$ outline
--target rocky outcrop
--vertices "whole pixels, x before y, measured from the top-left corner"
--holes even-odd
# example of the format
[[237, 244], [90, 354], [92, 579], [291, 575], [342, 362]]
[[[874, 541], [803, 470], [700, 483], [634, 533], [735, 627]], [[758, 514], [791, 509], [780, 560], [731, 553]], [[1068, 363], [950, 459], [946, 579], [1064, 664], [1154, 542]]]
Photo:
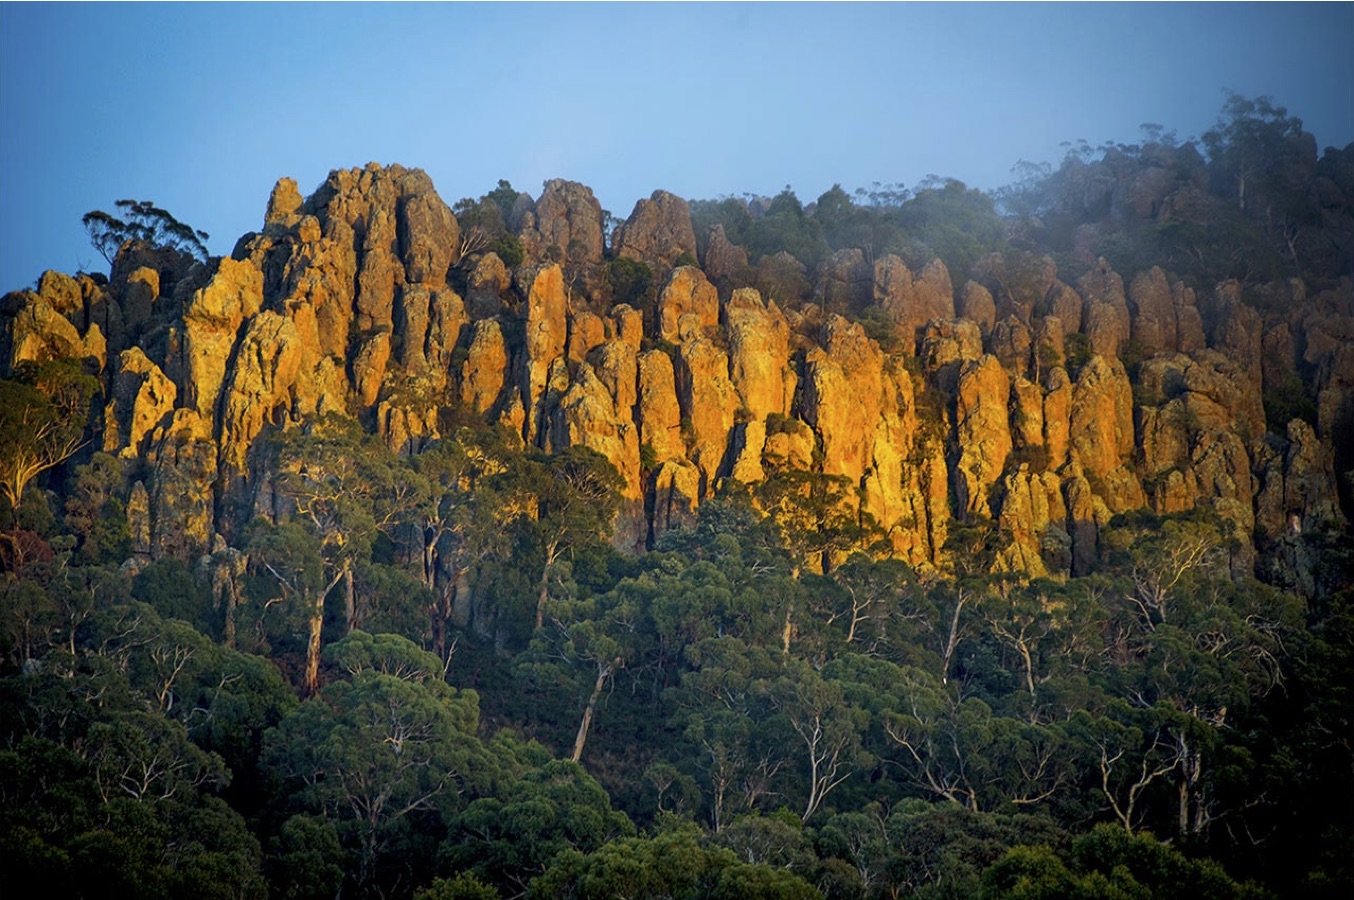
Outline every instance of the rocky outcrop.
[[1175, 351], [1178, 346], [1175, 307], [1170, 288], [1165, 275], [1160, 268], [1155, 267], [1134, 277], [1128, 291], [1131, 336], [1140, 346], [1144, 352], [1150, 354], [1163, 351]]
[[217, 404], [233, 350], [244, 322], [259, 312], [263, 301], [263, 274], [252, 264], [224, 258], [209, 284], [195, 293], [184, 311], [181, 324], [171, 334], [171, 377], [184, 388], [183, 398], [186, 405], [208, 421], [214, 419]]
[[624, 495], [628, 500], [641, 498], [639, 463], [639, 434], [627, 408], [618, 414], [613, 396], [588, 363], [580, 363], [571, 378], [568, 387], [553, 406], [551, 423], [546, 448], [554, 452], [576, 446], [591, 448], [611, 461], [621, 475], [625, 486]]
[[152, 556], [174, 557], [185, 561], [197, 559], [209, 546], [216, 529], [214, 484], [216, 480], [218, 453], [209, 422], [193, 410], [180, 408], [176, 410], [169, 424], [155, 432], [149, 460], [151, 473], [149, 495], [150, 542]]
[[649, 484], [650, 506], [650, 540], [655, 540], [664, 533], [693, 525], [696, 520], [696, 513], [701, 491], [701, 474], [697, 467], [684, 460], [670, 459], [661, 464], [653, 473]]
[[1052, 473], [1036, 473], [1024, 466], [1006, 475], [1002, 483], [1002, 504], [998, 527], [1008, 543], [997, 553], [997, 566], [1000, 570], [1025, 573], [1036, 578], [1070, 570], [1072, 537], [1065, 528], [1068, 516], [1060, 479]]
[[140, 349], [133, 347], [119, 354], [115, 373], [112, 377], [109, 401], [106, 407], [102, 450], [127, 458], [140, 458], [147, 450], [147, 441], [158, 427], [167, 422], [173, 412], [178, 393], [177, 386]]
[[1319, 573], [1315, 570], [1316, 560], [1304, 544], [1301, 536], [1327, 528], [1343, 528], [1347, 524], [1337, 502], [1337, 484], [1332, 449], [1321, 441], [1309, 424], [1299, 418], [1288, 424], [1285, 436], [1269, 435], [1258, 449], [1255, 459], [1255, 472], [1259, 483], [1255, 499], [1255, 519], [1257, 548], [1265, 558], [1263, 570], [1272, 579], [1309, 597], [1317, 595]]
[[859, 484], [873, 458], [873, 448], [884, 396], [884, 357], [877, 345], [865, 335], [860, 325], [833, 315], [824, 326], [822, 347], [810, 350], [805, 359], [802, 416], [815, 432], [823, 459], [823, 474], [844, 476], [853, 484]]
[[1098, 496], [1116, 513], [1142, 507], [1146, 499], [1135, 475], [1128, 466], [1135, 444], [1131, 385], [1121, 362], [1096, 355], [1082, 368], [1073, 386], [1069, 420], [1069, 442], [1072, 457], [1084, 471]]
[[953, 391], [956, 387], [960, 369], [964, 363], [978, 359], [983, 354], [983, 339], [978, 325], [966, 319], [936, 320], [927, 324], [921, 340], [919, 354], [922, 370], [935, 383], [947, 391]]
[[983, 333], [989, 333], [996, 320], [996, 306], [990, 290], [974, 281], [967, 281], [960, 295], [957, 310], [957, 317], [976, 324]]
[[1028, 326], [1017, 316], [1013, 314], [997, 322], [992, 329], [989, 341], [990, 350], [1013, 377], [1022, 376], [1032, 369], [1034, 346], [1033, 337]]
[[512, 277], [497, 253], [489, 252], [481, 256], [468, 278], [466, 303], [469, 315], [473, 319], [489, 318], [504, 312], [504, 297], [512, 286]]
[[760, 421], [771, 415], [784, 415], [788, 413], [796, 388], [797, 376], [789, 364], [790, 326], [774, 302], [765, 305], [755, 289], [736, 290], [724, 310], [725, 324], [730, 356], [730, 376], [740, 399], [739, 410], [747, 420]]
[[[682, 412], [678, 400], [673, 360], [665, 353], [656, 349], [641, 353], [637, 358], [638, 389], [636, 406], [642, 446], [647, 447], [654, 461], [660, 465], [672, 460], [685, 460], [686, 452], [682, 426]], [[699, 498], [699, 478], [690, 496], [692, 502]]]
[[680, 346], [675, 367], [675, 379], [682, 420], [683, 437], [688, 447], [687, 457], [699, 470], [701, 475], [700, 496], [703, 500], [715, 487], [741, 400], [729, 376], [728, 354], [707, 337], [694, 336]]
[[43, 362], [59, 359], [94, 359], [101, 370], [106, 360], [107, 345], [97, 324], [92, 324], [83, 338], [72, 322], [39, 294], [29, 291], [9, 293], [0, 302], [0, 320], [3, 324], [5, 340], [0, 346], [0, 361], [8, 371], [22, 362]]
[[1084, 301], [1083, 309], [1082, 330], [1088, 338], [1092, 352], [1106, 358], [1115, 358], [1130, 336], [1130, 316], [1122, 279], [1102, 257], [1095, 267], [1078, 281], [1078, 290]]
[[659, 296], [656, 320], [658, 338], [669, 341], [679, 341], [686, 335], [717, 327], [719, 323], [719, 298], [716, 290], [701, 270], [693, 266], [682, 266], [673, 270]]
[[644, 262], [657, 273], [671, 269], [679, 257], [686, 253], [695, 260], [696, 244], [689, 203], [681, 198], [666, 191], [657, 190], [647, 199], [639, 200], [625, 223], [618, 228], [612, 242], [614, 255]]
[[920, 276], [915, 277], [899, 257], [889, 254], [876, 261], [874, 267], [874, 303], [885, 311], [897, 326], [903, 347], [910, 353], [915, 346], [917, 330], [933, 320], [951, 320], [956, 316], [953, 292], [948, 271], [940, 260], [935, 260], [924, 267]]
[[1071, 287], [1059, 281], [1055, 281], [1046, 296], [1040, 308], [1046, 318], [1056, 317], [1062, 325], [1064, 335], [1081, 332], [1084, 307], [1083, 298]]
[[222, 467], [243, 473], [249, 449], [266, 424], [281, 425], [288, 419], [292, 401], [292, 392], [300, 373], [301, 351], [296, 330], [291, 321], [274, 312], [264, 311], [251, 320], [243, 336], [223, 394], [218, 429]]
[[998, 319], [1013, 317], [1026, 325], [1031, 322], [1036, 307], [1048, 294], [1056, 282], [1057, 267], [1051, 258], [1018, 251], [1012, 251], [1005, 253], [992, 253], [979, 259], [973, 270], [974, 279], [990, 291], [995, 302], [995, 314]]
[[[524, 368], [521, 385], [521, 400], [526, 410], [535, 410], [545, 392], [552, 365], [564, 355], [568, 330], [566, 313], [567, 307], [561, 269], [556, 264], [533, 270], [523, 270], [518, 273], [519, 288], [526, 296], [524, 331]], [[523, 438], [530, 444], [535, 444], [540, 422], [535, 415], [529, 415]]]
[[995, 356], [985, 355], [964, 365], [958, 379], [956, 403], [956, 424], [959, 453], [955, 474], [955, 486], [958, 505], [964, 514], [991, 517], [993, 513], [989, 500], [992, 489], [1002, 472], [1013, 446], [1007, 409], [1010, 392], [1010, 377]]
[[460, 402], [475, 412], [482, 414], [491, 411], [498, 402], [507, 379], [509, 358], [502, 329], [497, 319], [486, 319], [473, 323], [467, 356], [460, 372], [459, 393]]
[[1259, 397], [1262, 391], [1263, 359], [1262, 347], [1263, 327], [1258, 311], [1243, 302], [1241, 284], [1229, 280], [1216, 287], [1204, 311], [1204, 323], [1209, 347], [1219, 351], [1240, 365], [1251, 390]]
[[596, 264], [602, 262], [604, 245], [602, 208], [590, 188], [579, 183], [560, 179], [553, 179], [545, 183], [542, 195], [529, 209], [517, 212], [515, 228], [528, 258], [537, 261], [572, 259], [585, 264]]
[[711, 227], [708, 233], [706, 250], [701, 262], [704, 271], [712, 281], [718, 282], [730, 278], [747, 269], [749, 262], [746, 251], [729, 241], [722, 225], [717, 224]]
[[835, 313], [858, 316], [871, 301], [873, 293], [873, 274], [861, 249], [852, 248], [837, 251], [819, 267], [816, 289], [816, 296], [820, 298], [824, 308]]
[[[642, 202], [616, 235], [615, 254], [644, 262], [663, 280], [635, 305], [606, 306], [589, 284], [606, 259], [600, 205], [581, 184], [551, 181], [538, 201], [520, 197], [511, 217], [527, 256], [514, 273], [490, 252], [454, 272], [465, 299], [446, 280], [459, 249], [459, 224], [419, 170], [372, 166], [335, 172], [306, 200], [288, 178], [277, 182], [259, 233], [243, 237], [232, 257], [206, 264], [128, 244], [110, 281], [45, 273], [36, 289], [5, 296], [1, 367], [73, 356], [95, 372], [107, 362], [97, 447], [127, 459], [144, 459], [133, 503], [137, 554], [197, 559], [223, 537], [235, 541], [251, 516], [279, 514], [268, 486], [268, 439], [326, 413], [353, 418], [397, 453], [418, 454], [448, 422], [476, 416], [549, 453], [580, 445], [603, 453], [622, 475], [625, 499], [616, 545], [635, 551], [688, 523], [724, 481], [756, 487], [786, 471], [832, 477], [870, 542], [921, 570], [944, 569], [954, 518], [995, 526], [997, 569], [1056, 577], [1090, 572], [1100, 555], [1100, 533], [1114, 514], [1145, 508], [1164, 515], [1206, 506], [1230, 524], [1238, 572], [1255, 561], [1278, 582], [1315, 590], [1302, 536], [1333, 521], [1342, 527], [1339, 472], [1354, 466], [1338, 438], [1354, 429], [1354, 295], [1347, 283], [1311, 297], [1301, 281], [1245, 289], [1226, 283], [1199, 295], [1155, 267], [1125, 280], [1102, 259], [1070, 288], [1048, 258], [1013, 251], [983, 259], [957, 296], [942, 262], [913, 273], [896, 255], [867, 264], [861, 250], [840, 250], [818, 269], [816, 285], [787, 253], [763, 260], [757, 273], [718, 227], [708, 235], [702, 268], [672, 265], [696, 247], [687, 203], [662, 191]], [[1283, 435], [1267, 434], [1261, 386], [1313, 421], [1294, 420]], [[867, 328], [836, 311], [866, 315]], [[767, 292], [736, 287], [754, 278]], [[1117, 356], [1132, 352], [1133, 376]]]

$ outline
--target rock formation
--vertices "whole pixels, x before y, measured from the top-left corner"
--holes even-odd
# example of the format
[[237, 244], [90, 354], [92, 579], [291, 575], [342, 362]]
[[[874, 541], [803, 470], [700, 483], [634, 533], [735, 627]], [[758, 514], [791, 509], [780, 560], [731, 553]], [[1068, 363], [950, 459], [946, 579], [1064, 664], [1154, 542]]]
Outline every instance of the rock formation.
[[[1086, 573], [1097, 559], [1100, 532], [1114, 514], [1143, 509], [1166, 514], [1207, 507], [1229, 522], [1240, 549], [1233, 564], [1266, 566], [1298, 585], [1305, 576], [1292, 536], [1342, 521], [1339, 473], [1354, 467], [1343, 438], [1354, 432], [1354, 290], [1346, 283], [1318, 294], [1292, 279], [1262, 289], [1284, 316], [1263, 318], [1235, 282], [1196, 292], [1158, 268], [1120, 274], [1101, 258], [1069, 287], [1049, 257], [994, 254], [968, 273], [950, 273], [938, 259], [914, 272], [896, 255], [868, 262], [860, 250], [840, 250], [819, 269], [811, 298], [766, 296], [749, 287], [748, 255], [716, 227], [695, 267], [693, 220], [687, 202], [660, 190], [641, 202], [606, 247], [600, 205], [582, 184], [551, 180], [539, 199], [520, 197], [510, 219], [527, 257], [513, 272], [492, 252], [459, 264], [458, 220], [419, 169], [371, 166], [334, 172], [308, 199], [283, 178], [268, 201], [261, 232], [242, 237], [233, 256], [203, 264], [170, 252], [128, 244], [107, 280], [46, 273], [35, 289], [7, 294], [0, 305], [0, 368], [70, 357], [104, 379], [96, 448], [139, 463], [129, 506], [136, 553], [192, 562], [237, 539], [253, 514], [275, 515], [264, 449], [269, 438], [326, 413], [355, 420], [398, 453], [415, 453], [438, 438], [448, 416], [504, 428], [525, 446], [552, 452], [586, 446], [607, 456], [622, 476], [626, 506], [616, 543], [633, 550], [686, 523], [726, 481], [755, 485], [787, 470], [840, 478], [861, 523], [887, 550], [923, 571], [950, 566], [945, 545], [956, 519], [995, 529], [997, 568], [1056, 577]], [[659, 280], [646, 300], [611, 306], [586, 275], [617, 256], [645, 262]], [[1310, 421], [1269, 422], [1261, 395], [1297, 383], [1310, 392]], [[1140, 182], [1112, 201], [1128, 215], [1154, 203], [1160, 187]], [[1132, 344], [1132, 367], [1118, 358]]]

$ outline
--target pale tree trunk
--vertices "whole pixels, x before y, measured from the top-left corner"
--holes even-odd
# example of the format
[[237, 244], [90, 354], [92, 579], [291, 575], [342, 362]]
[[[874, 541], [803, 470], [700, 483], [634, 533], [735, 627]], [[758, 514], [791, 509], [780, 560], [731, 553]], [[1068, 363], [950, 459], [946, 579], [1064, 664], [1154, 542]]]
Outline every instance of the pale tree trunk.
[[236, 612], [238, 605], [238, 586], [233, 576], [227, 588], [224, 599], [224, 614], [223, 637], [225, 646], [233, 649], [236, 645]]
[[[794, 597], [793, 593], [787, 602], [782, 631], [782, 646], [783, 654], [789, 656], [793, 632]], [[791, 569], [791, 579], [797, 586], [800, 576], [800, 570], [798, 564]]]
[[544, 613], [548, 601], [549, 589], [549, 581], [553, 566], [560, 554], [559, 544], [552, 544], [546, 547], [546, 557], [539, 585], [534, 629], [538, 630], [543, 627]]
[[961, 613], [969, 598], [966, 592], [960, 591], [957, 596], [955, 607], [953, 613], [946, 645], [942, 660], [942, 683], [948, 683], [948, 676], [951, 663], [959, 638]]
[[579, 762], [583, 751], [599, 697], [607, 681], [615, 670], [621, 666], [622, 660], [618, 657], [610, 662], [599, 662], [597, 676], [594, 687], [584, 711], [577, 734], [571, 758], [573, 762]]
[[343, 578], [344, 588], [344, 636], [351, 633], [354, 627], [355, 611], [355, 599], [354, 578], [352, 570], [349, 566], [345, 570]]
[[1035, 685], [1033, 673], [1033, 668], [1032, 655], [1028, 646], [1023, 638], [1018, 641], [1016, 645], [1024, 663], [1026, 687], [1028, 692], [1031, 696], [1035, 695]]
[[309, 635], [304, 683], [307, 695], [312, 696], [318, 691], [318, 673], [325, 600], [329, 593], [350, 571], [346, 563], [323, 590], [318, 592], [311, 605], [309, 620]]

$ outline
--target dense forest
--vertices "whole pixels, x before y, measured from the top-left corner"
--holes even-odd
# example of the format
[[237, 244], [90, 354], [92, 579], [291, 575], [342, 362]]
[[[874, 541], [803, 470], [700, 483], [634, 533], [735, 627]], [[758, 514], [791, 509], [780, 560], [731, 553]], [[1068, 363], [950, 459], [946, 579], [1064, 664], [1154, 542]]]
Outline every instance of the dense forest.
[[806, 204], [793, 193], [686, 201], [659, 190], [621, 222], [576, 183], [552, 180], [535, 200], [507, 183], [448, 207], [421, 172], [394, 166], [337, 171], [307, 199], [285, 178], [269, 199], [264, 228], [213, 259], [200, 233], [146, 200], [85, 216], [108, 273], [51, 273], [0, 303], [0, 868], [5, 883], [86, 898], [1113, 898], [1348, 897], [1354, 885], [1354, 146], [1324, 150], [1273, 100], [1230, 96], [1214, 128], [1195, 140], [1145, 125], [1140, 144], [1072, 145], [1059, 167], [1020, 163], [1015, 184], [988, 194], [946, 177], [831, 191]]

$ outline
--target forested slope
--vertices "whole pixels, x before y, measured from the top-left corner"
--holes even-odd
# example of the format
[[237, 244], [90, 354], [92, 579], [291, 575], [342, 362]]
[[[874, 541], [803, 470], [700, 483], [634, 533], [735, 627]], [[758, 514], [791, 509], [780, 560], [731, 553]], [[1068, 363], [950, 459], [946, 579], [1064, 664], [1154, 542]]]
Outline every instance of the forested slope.
[[45, 276], [3, 299], [0, 339], [0, 848], [5, 873], [71, 896], [707, 897], [1344, 896], [1354, 877], [1350, 493], [1354, 448], [1354, 146], [1322, 153], [1283, 108], [1234, 96], [1198, 143], [1149, 129], [1143, 144], [1074, 149], [1059, 168], [1020, 165], [1021, 182], [990, 196], [949, 178], [828, 193], [688, 201], [658, 190], [619, 222], [579, 183], [550, 180], [535, 199], [508, 184], [448, 207], [422, 171], [387, 165], [335, 171], [307, 198], [285, 177], [269, 198], [263, 228], [211, 259], [198, 233], [147, 201], [85, 218], [112, 271]]

